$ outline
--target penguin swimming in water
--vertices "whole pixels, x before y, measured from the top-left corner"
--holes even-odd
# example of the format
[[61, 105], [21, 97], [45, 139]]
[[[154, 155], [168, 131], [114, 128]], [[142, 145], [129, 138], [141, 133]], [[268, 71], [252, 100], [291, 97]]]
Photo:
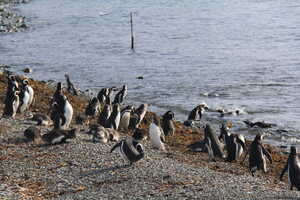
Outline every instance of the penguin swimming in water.
[[111, 114], [108, 120], [107, 120], [105, 128], [112, 128], [116, 130], [118, 130], [119, 125], [121, 116], [120, 112], [120, 108], [119, 104], [115, 104], [114, 103], [112, 112]]
[[47, 133], [42, 136], [42, 140], [47, 144], [56, 144], [67, 143], [65, 142], [69, 139], [76, 138], [76, 130], [75, 128], [71, 130], [69, 130], [53, 129], [53, 130], [48, 133]]
[[20, 113], [24, 113], [29, 107], [29, 103], [31, 99], [31, 97], [29, 91], [28, 82], [27, 80], [23, 80], [22, 86], [21, 87], [20, 98], [19, 111]]
[[98, 98], [94, 97], [95, 98], [92, 98], [89, 102], [88, 106], [86, 107], [85, 114], [88, 116], [95, 117], [98, 113], [100, 109], [100, 104]]
[[113, 102], [114, 104], [119, 103], [117, 104], [122, 104], [124, 100], [127, 95], [127, 85], [123, 85], [122, 89], [115, 95], [114, 102]]
[[149, 135], [151, 143], [153, 147], [163, 151], [167, 151], [166, 150], [164, 142], [165, 140], [164, 138], [164, 134], [163, 130], [160, 125], [160, 120], [158, 116], [153, 116], [152, 121], [152, 122], [149, 127]]
[[[262, 143], [263, 135], [259, 134], [257, 134], [253, 142], [251, 143], [249, 151], [248, 150], [249, 156], [249, 168], [252, 175], [253, 177], [256, 170], [263, 170], [264, 173], [268, 172], [267, 171], [266, 156], [272, 165], [272, 158], [269, 152], [263, 147]], [[244, 161], [247, 155], [247, 153], [244, 159]]]
[[134, 163], [140, 160], [144, 157], [144, 149], [142, 144], [140, 143], [139, 142], [138, 138], [130, 137], [127, 138], [122, 140], [113, 146], [111, 150], [110, 149], [111, 154], [115, 149], [118, 149], [120, 154], [124, 159], [128, 161], [130, 166]]
[[132, 107], [134, 106], [128, 106], [122, 110], [121, 113], [121, 117], [119, 126], [119, 130], [123, 130], [126, 131], [128, 129], [130, 121], [131, 116], [131, 112], [132, 113], [134, 108]]
[[289, 156], [286, 164], [280, 176], [280, 180], [282, 180], [283, 176], [286, 171], [288, 171], [288, 178], [290, 185], [290, 190], [293, 190], [293, 187], [296, 187], [299, 192], [300, 190], [300, 165], [297, 153], [297, 150], [295, 146], [291, 146], [291, 148]]
[[5, 101], [5, 104], [3, 116], [6, 117], [10, 117], [14, 118], [16, 114], [19, 107], [19, 93], [21, 93], [17, 90], [15, 91], [13, 91], [12, 94], [9, 95], [9, 99], [8, 96]]
[[174, 118], [174, 113], [171, 111], [167, 111], [162, 117], [162, 128], [164, 132], [165, 136], [169, 136], [167, 135], [173, 136], [175, 132], [175, 127], [173, 122]]
[[99, 116], [98, 120], [98, 124], [100, 124], [100, 125], [105, 127], [109, 118], [111, 114], [111, 106], [109, 104], [105, 104], [104, 109], [103, 107], [102, 111]]

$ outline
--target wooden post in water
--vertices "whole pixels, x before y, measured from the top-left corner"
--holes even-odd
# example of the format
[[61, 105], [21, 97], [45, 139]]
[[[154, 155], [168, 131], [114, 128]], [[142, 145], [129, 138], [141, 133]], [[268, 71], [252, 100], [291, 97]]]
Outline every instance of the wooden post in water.
[[130, 13], [130, 17], [131, 31], [131, 48], [133, 51], [134, 47], [134, 42], [133, 29], [133, 23], [132, 16], [132, 12]]

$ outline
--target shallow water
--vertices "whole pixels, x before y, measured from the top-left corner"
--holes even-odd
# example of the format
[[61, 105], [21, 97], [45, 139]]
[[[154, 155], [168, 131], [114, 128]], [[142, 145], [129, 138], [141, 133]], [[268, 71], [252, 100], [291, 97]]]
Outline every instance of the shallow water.
[[[151, 110], [162, 114], [169, 109], [174, 111], [177, 119], [184, 120], [191, 109], [197, 104], [205, 102], [212, 108], [241, 109], [244, 114], [237, 116], [230, 116], [221, 119], [216, 113], [209, 112], [205, 114], [205, 119], [214, 121], [216, 127], [222, 120], [231, 120], [235, 122], [235, 129], [251, 136], [255, 134], [245, 130], [245, 125], [241, 122], [243, 119], [258, 120], [279, 124], [277, 128], [288, 130], [285, 134], [274, 133], [268, 137], [270, 142], [277, 145], [286, 144], [298, 144], [300, 127], [298, 120], [300, 116], [299, 88], [300, 84], [300, 3], [295, 0], [288, 1], [280, 0], [244, 0], [192, 0], [181, 1], [167, 0], [138, 1], [130, 0], [115, 0], [111, 1], [93, 0], [80, 1], [76, 0], [34, 0], [30, 3], [19, 6], [20, 11], [29, 21], [31, 28], [23, 33], [1, 35], [0, 50], [1, 63], [12, 65], [17, 71], [29, 66], [34, 70], [32, 77], [39, 79], [53, 79], [57, 81], [64, 79], [64, 72], [68, 72], [75, 84], [84, 89], [91, 89], [96, 92], [102, 87], [128, 85], [129, 91], [127, 102], [135, 104], [149, 103]], [[130, 51], [130, 33], [129, 12], [133, 12], [135, 40], [135, 51]], [[143, 81], [135, 78], [139, 76], [144, 76]]]

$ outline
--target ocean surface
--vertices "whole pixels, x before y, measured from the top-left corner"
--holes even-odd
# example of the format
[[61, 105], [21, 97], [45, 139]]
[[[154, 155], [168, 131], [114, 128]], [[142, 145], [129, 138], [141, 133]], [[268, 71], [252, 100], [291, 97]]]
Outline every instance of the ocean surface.
[[[268, 130], [267, 141], [277, 145], [300, 145], [300, 2], [296, 0], [189, 0], [182, 1], [172, 0], [113, 0], [109, 1], [99, 0], [33, 0], [29, 3], [20, 5], [17, 8], [22, 15], [26, 16], [30, 28], [24, 32], [0, 35], [0, 63], [12, 65], [15, 72], [30, 66], [33, 70], [32, 77], [36, 79], [62, 81], [66, 71], [74, 83], [83, 90], [90, 89], [95, 94], [103, 87], [128, 85], [127, 103], [138, 105], [142, 103], [150, 103], [150, 110], [162, 114], [168, 110], [175, 112], [176, 120], [186, 120], [188, 112], [198, 104], [204, 102], [212, 109], [240, 110], [242, 115], [221, 117], [215, 112], [205, 112], [203, 121], [211, 121], [216, 128], [224, 121], [232, 121], [234, 125], [232, 132], [241, 132], [250, 137], [254, 136], [256, 130], [249, 130], [242, 121], [248, 119], [254, 121], [263, 121], [278, 124], [273, 130]], [[130, 50], [130, 29], [129, 12], [133, 12], [133, 24], [135, 39], [135, 51]], [[142, 75], [144, 79], [136, 79]]]

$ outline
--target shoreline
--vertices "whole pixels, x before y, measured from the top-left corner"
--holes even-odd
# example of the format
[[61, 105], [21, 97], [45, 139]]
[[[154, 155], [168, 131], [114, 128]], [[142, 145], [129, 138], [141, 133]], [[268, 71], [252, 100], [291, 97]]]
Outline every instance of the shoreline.
[[[72, 161], [72, 156], [80, 156], [79, 159], [86, 159], [86, 165], [91, 162], [92, 166], [83, 167], [90, 170], [102, 166], [102, 160], [95, 160], [92, 158], [83, 158], [84, 155], [73, 155], [73, 151], [76, 151], [83, 146], [86, 151], [94, 151], [93, 148], [109, 148], [103, 151], [102, 159], [107, 160], [111, 155], [106, 153], [113, 143], [105, 144], [91, 144], [86, 134], [88, 126], [78, 126], [74, 124], [74, 119], [76, 115], [82, 113], [88, 103], [87, 98], [83, 96], [73, 96], [65, 92], [74, 108], [74, 113], [72, 126], [80, 129], [78, 134], [80, 137], [70, 143], [62, 145], [53, 145], [56, 147], [50, 147], [51, 151], [46, 148], [40, 148], [35, 145], [22, 142], [23, 134], [25, 128], [33, 124], [24, 116], [17, 115], [16, 120], [8, 119], [1, 119], [0, 134], [0, 147], [1, 151], [0, 160], [7, 169], [1, 169], [0, 180], [5, 181], [13, 188], [26, 177], [24, 182], [33, 181], [32, 185], [21, 185], [28, 190], [32, 190], [35, 195], [35, 189], [41, 189], [36, 184], [36, 180], [30, 176], [30, 172], [14, 171], [15, 165], [25, 165], [23, 169], [31, 171], [33, 166], [26, 166], [25, 160], [34, 163], [37, 161], [41, 164], [51, 163], [51, 168], [61, 168], [61, 162], [67, 163]], [[144, 142], [147, 148], [145, 152], [149, 151], [148, 158], [142, 160], [136, 164], [135, 168], [146, 163], [151, 164], [156, 156], [160, 156], [160, 161], [154, 162], [162, 162], [167, 159], [177, 165], [177, 164], [198, 169], [208, 169], [213, 175], [222, 174], [239, 178], [243, 176], [252, 178], [247, 166], [248, 160], [241, 164], [239, 162], [229, 163], [217, 158], [217, 162], [208, 162], [208, 157], [207, 153], [196, 153], [187, 151], [186, 146], [192, 143], [203, 139], [203, 130], [186, 127], [179, 121], [175, 122], [176, 131], [174, 135], [166, 137], [166, 142], [168, 146], [168, 153], [162, 153], [151, 148], [148, 141]], [[288, 192], [287, 176], [284, 177], [284, 182], [279, 181], [279, 176], [286, 162], [288, 155], [279, 148], [264, 144], [264, 145], [271, 153], [273, 160], [273, 165], [268, 164], [269, 171], [265, 174], [258, 172], [255, 178], [264, 183], [264, 187], [276, 191], [278, 190]], [[35, 92], [36, 101], [30, 110], [34, 113], [47, 113], [49, 109], [49, 104], [50, 98], [54, 92], [54, 88], [42, 81], [37, 81], [30, 79], [30, 83]], [[2, 115], [4, 97], [6, 89], [6, 81], [3, 73], [0, 77], [0, 90], [2, 95], [0, 97], [0, 110]], [[52, 179], [44, 175], [37, 177], [48, 190], [61, 191], [55, 189], [55, 185], [48, 184]], [[148, 130], [149, 124], [149, 117], [156, 113], [147, 112], [146, 116], [141, 125], [142, 129]], [[54, 193], [50, 194], [46, 192], [41, 195], [46, 199], [50, 197], [57, 198], [64, 194]], [[109, 161], [106, 166], [115, 166], [121, 160], [119, 156], [115, 156], [115, 162]], [[60, 157], [58, 162], [55, 156], [52, 152], [53, 148], [60, 148], [61, 152], [56, 152]], [[13, 194], [24, 194], [19, 189], [13, 189]], [[178, 185], [170, 183], [174, 189], [185, 185], [183, 183]], [[158, 173], [159, 169], [154, 168], [150, 173]], [[80, 190], [78, 193], [84, 192], [89, 186], [85, 185], [85, 189]], [[290, 192], [295, 196], [300, 196], [297, 192]], [[250, 143], [247, 139], [246, 143], [248, 148]], [[3, 191], [0, 187], [0, 198]], [[226, 182], [227, 180], [220, 179], [221, 182]], [[82, 146], [76, 147], [77, 142]], [[97, 163], [95, 168], [92, 163]], [[15, 174], [15, 177], [10, 175], [10, 173]], [[50, 131], [46, 127], [44, 131]], [[60, 173], [54, 173], [56, 177]], [[43, 179], [48, 180], [44, 184]], [[40, 169], [34, 173], [44, 170]], [[107, 183], [108, 186], [114, 183]], [[63, 151], [65, 155], [60, 155]], [[71, 147], [72, 151], [68, 150]]]

